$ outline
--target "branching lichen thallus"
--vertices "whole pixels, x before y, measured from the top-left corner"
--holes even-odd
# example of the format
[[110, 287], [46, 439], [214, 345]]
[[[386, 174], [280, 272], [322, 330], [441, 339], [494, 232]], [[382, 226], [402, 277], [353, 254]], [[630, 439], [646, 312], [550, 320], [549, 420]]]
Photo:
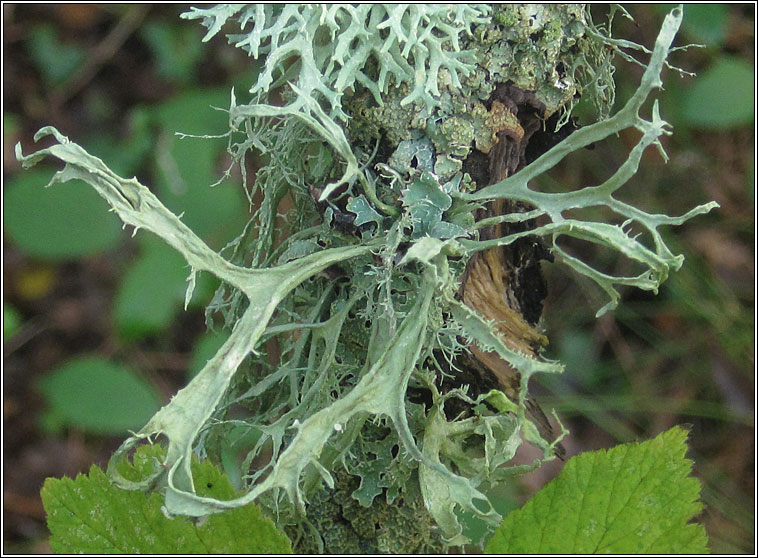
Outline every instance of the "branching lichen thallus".
[[[542, 301], [548, 292], [540, 267], [540, 260], [552, 261], [552, 254], [538, 236], [524, 236], [510, 244], [477, 252], [470, 258], [461, 282], [459, 296], [469, 307], [486, 320], [493, 323], [502, 342], [511, 349], [535, 357], [547, 343], [547, 339], [536, 327], [542, 312]], [[507, 111], [512, 117], [503, 120], [512, 123], [497, 133], [498, 141], [486, 155], [474, 149], [464, 163], [464, 168], [481, 187], [498, 182], [518, 171], [574, 130], [576, 125], [572, 121], [557, 132], [553, 132], [558, 114], [545, 123], [545, 105], [531, 92], [522, 90], [510, 83], [497, 86], [488, 101], [490, 111]], [[495, 352], [485, 350], [472, 343], [469, 347], [470, 354], [459, 355], [456, 364], [463, 369], [471, 369], [481, 376], [484, 386], [499, 387], [513, 402], [518, 403], [521, 380], [519, 372]], [[510, 200], [499, 199], [488, 203], [477, 212], [477, 221], [517, 212], [521, 213], [534, 209], [527, 204]], [[510, 223], [502, 222], [480, 229], [480, 240], [488, 240], [526, 231], [536, 226], [534, 219]], [[532, 397], [525, 398], [525, 413], [534, 423], [543, 439], [553, 443], [556, 435], [546, 415]], [[555, 445], [556, 456], [565, 459], [565, 448], [559, 443]]]

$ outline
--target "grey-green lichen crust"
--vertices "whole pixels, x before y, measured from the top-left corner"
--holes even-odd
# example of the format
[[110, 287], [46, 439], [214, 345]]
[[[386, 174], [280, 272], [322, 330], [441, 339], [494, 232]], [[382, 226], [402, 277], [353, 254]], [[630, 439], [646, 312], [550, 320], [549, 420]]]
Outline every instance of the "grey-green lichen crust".
[[[502, 4], [493, 7], [490, 22], [474, 24], [461, 45], [475, 55], [471, 71], [457, 79], [443, 68], [438, 73], [438, 94], [432, 106], [417, 100], [408, 104], [408, 85], [403, 83], [386, 89], [380, 104], [374, 101], [370, 92], [356, 85], [354, 94], [346, 94], [343, 100], [345, 110], [350, 117], [348, 130], [353, 143], [366, 144], [381, 137], [393, 148], [406, 141], [428, 138], [434, 143], [435, 158], [432, 168], [443, 182], [453, 177], [473, 148], [487, 154], [497, 141], [496, 132], [518, 124], [503, 119], [516, 119], [511, 112], [485, 108], [485, 104], [498, 84], [510, 83], [525, 91], [533, 92], [536, 102], [543, 105], [542, 117], [546, 118], [559, 111], [563, 111], [558, 126], [567, 122], [575, 99], [587, 95], [597, 106], [600, 119], [607, 116], [613, 89], [612, 70], [613, 53], [596, 36], [590, 37], [586, 31], [592, 24], [586, 7], [575, 4], [532, 4], [518, 5]], [[408, 169], [396, 168], [401, 174]]]
[[400, 454], [400, 444], [392, 430], [385, 425], [367, 423], [344, 466], [340, 466], [335, 473], [335, 484], [333, 488], [315, 492], [308, 503], [306, 519], [289, 528], [292, 540], [301, 541], [294, 550], [301, 554], [422, 554], [432, 552], [441, 546], [440, 534], [426, 509], [419, 485], [417, 468], [411, 457]]
[[[534, 91], [537, 99], [545, 105], [545, 118], [562, 108], [589, 85], [586, 75], [605, 71], [611, 64], [612, 54], [601, 46], [597, 39], [590, 38], [586, 32], [588, 25], [588, 8], [580, 4], [523, 4], [517, 5], [503, 4], [496, 7], [493, 17], [498, 24], [490, 28], [477, 26], [473, 36], [485, 53], [480, 59], [479, 66], [484, 70], [490, 84], [512, 81], [515, 86], [525, 91]], [[587, 94], [595, 101], [601, 93], [595, 86], [587, 89]]]

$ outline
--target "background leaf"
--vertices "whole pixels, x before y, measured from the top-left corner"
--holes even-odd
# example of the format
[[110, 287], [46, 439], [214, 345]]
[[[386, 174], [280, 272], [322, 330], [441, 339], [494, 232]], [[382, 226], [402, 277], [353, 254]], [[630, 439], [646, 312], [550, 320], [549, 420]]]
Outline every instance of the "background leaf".
[[32, 29], [29, 36], [28, 49], [30, 54], [48, 87], [54, 86], [63, 82], [75, 71], [80, 67], [86, 57], [85, 51], [80, 45], [71, 43], [64, 43], [60, 41], [57, 30], [50, 25], [43, 24]]
[[711, 67], [700, 75], [693, 85], [684, 95], [682, 115], [688, 125], [695, 127], [713, 129], [728, 129], [750, 123], [754, 118], [754, 103], [755, 71], [752, 65], [741, 59], [726, 56], [716, 59]]
[[160, 399], [153, 387], [124, 367], [99, 357], [78, 357], [40, 379], [38, 386], [49, 405], [47, 423], [70, 425], [92, 432], [111, 434], [126, 434], [128, 430], [139, 430], [160, 407]]
[[[124, 339], [131, 340], [141, 339], [167, 329], [182, 309], [190, 270], [181, 254], [151, 236], [143, 236], [142, 241], [143, 250], [140, 256], [127, 271], [118, 289], [115, 301], [114, 318], [120, 334]], [[217, 283], [207, 274], [200, 273], [197, 277], [197, 282], [192, 301], [206, 300]]]
[[[698, 43], [702, 43], [709, 48], [717, 47], [723, 42], [728, 26], [728, 18], [729, 14], [727, 8], [724, 4], [689, 4], [685, 6], [682, 30], [689, 38]], [[655, 4], [654, 8], [657, 13], [663, 16], [675, 8], [678, 4]]]
[[248, 206], [239, 183], [225, 181], [215, 186], [227, 164], [220, 165], [226, 144], [224, 139], [179, 138], [176, 133], [207, 135], [220, 134], [227, 132], [228, 114], [212, 107], [229, 107], [229, 88], [209, 90], [193, 90], [177, 97], [155, 108], [153, 114], [154, 120], [161, 130], [155, 152], [155, 193], [169, 209], [178, 215], [183, 214], [182, 221], [214, 248], [220, 248], [241, 230], [247, 218]]
[[[128, 491], [115, 487], [100, 468], [92, 466], [88, 476], [80, 475], [75, 479], [47, 479], [42, 490], [42, 498], [52, 536], [51, 545], [55, 553], [121, 554], [277, 554], [292, 553], [289, 541], [260, 510], [255, 504], [214, 515], [196, 523], [186, 518], [168, 519], [161, 510], [164, 498], [154, 491], [149, 495], [138, 491]], [[192, 464], [200, 495], [222, 499], [235, 498], [235, 492], [227, 478], [209, 461]], [[122, 462], [118, 471], [125, 477], [134, 479], [143, 478], [150, 471], [154, 459], [162, 457], [164, 450], [159, 446], [144, 446], [136, 452], [133, 465]]]
[[5, 230], [16, 245], [29, 255], [40, 259], [51, 260], [71, 259], [100, 253], [113, 248], [119, 244], [122, 238], [120, 221], [115, 215], [107, 211], [107, 204], [88, 186], [80, 181], [72, 181], [65, 185], [45, 188], [53, 172], [40, 170], [20, 174], [7, 182], [4, 192], [4, 210]]
[[139, 30], [140, 35], [150, 47], [156, 59], [157, 74], [168, 82], [183, 85], [189, 83], [195, 76], [198, 67], [197, 63], [202, 53], [202, 46], [200, 29], [190, 26], [178, 27], [172, 22], [158, 21], [147, 21]]
[[213, 357], [223, 344], [229, 338], [229, 331], [223, 331], [215, 332], [208, 331], [198, 338], [194, 345], [188, 369], [188, 381], [192, 379], [207, 363]]
[[96, 156], [109, 163], [114, 171], [120, 176], [129, 177], [141, 173], [146, 161], [153, 157], [155, 149], [154, 143], [155, 139], [152, 130], [152, 114], [149, 108], [141, 106], [136, 106], [124, 117], [128, 127], [128, 134], [122, 137], [113, 130], [106, 128], [96, 128], [88, 130], [82, 144]]
[[591, 554], [600, 553], [623, 554], [700, 554], [708, 552], [705, 531], [701, 525], [688, 523], [703, 508], [699, 501], [700, 482], [691, 476], [692, 461], [685, 459], [687, 430], [675, 427], [649, 441], [619, 445], [611, 449], [585, 453], [570, 460], [558, 477], [546, 486], [522, 508], [508, 515], [486, 547], [486, 552], [493, 554]]
[[704, 43], [709, 47], [713, 47], [719, 45], [724, 39], [725, 34], [727, 30], [727, 21], [728, 13], [725, 4], [709, 3], [691, 4], [686, 6], [685, 11], [685, 17], [683, 21], [683, 30], [696, 41]]
[[3, 340], [6, 341], [18, 332], [19, 328], [21, 327], [22, 319], [18, 312], [11, 306], [7, 304], [3, 304]]

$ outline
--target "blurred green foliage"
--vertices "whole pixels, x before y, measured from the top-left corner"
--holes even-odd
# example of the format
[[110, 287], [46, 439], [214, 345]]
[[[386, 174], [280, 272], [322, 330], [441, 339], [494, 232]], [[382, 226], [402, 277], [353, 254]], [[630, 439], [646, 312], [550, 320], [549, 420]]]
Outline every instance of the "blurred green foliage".
[[228, 331], [223, 331], [215, 332], [209, 331], [199, 337], [194, 346], [188, 369], [187, 381], [193, 378], [206, 364], [208, 360], [215, 355], [218, 350], [228, 338]]
[[107, 204], [90, 188], [82, 182], [76, 181], [63, 188], [45, 188], [52, 175], [51, 171], [37, 170], [17, 175], [7, 182], [4, 189], [4, 207], [5, 231], [18, 247], [32, 257], [45, 260], [66, 260], [100, 253], [116, 247], [122, 239], [121, 224], [116, 216], [108, 212]]
[[[218, 249], [242, 229], [249, 206], [240, 186], [233, 182], [210, 187], [219, 177], [218, 163], [226, 145], [223, 140], [177, 138], [175, 131], [188, 133], [222, 131], [225, 124], [224, 114], [211, 107], [224, 105], [228, 92], [220, 90], [194, 90], [154, 107], [138, 107], [127, 116], [132, 123], [130, 136], [120, 139], [106, 131], [90, 135], [88, 143], [99, 156], [113, 161], [125, 176], [144, 171], [147, 166], [157, 177], [156, 188], [169, 206], [204, 239]], [[117, 218], [108, 212], [103, 200], [82, 182], [60, 188], [44, 189], [52, 173], [44, 170], [18, 174], [9, 181], [5, 195], [5, 230], [18, 248], [34, 259], [66, 260], [106, 253], [118, 248], [126, 237]], [[145, 232], [137, 236], [138, 254], [122, 271], [114, 300], [113, 319], [122, 343], [128, 343], [159, 335], [170, 328], [183, 306], [189, 271], [181, 255]], [[85, 403], [103, 400], [80, 391], [82, 375], [91, 372], [91, 367], [78, 374], [51, 374], [42, 392], [50, 408], [45, 424], [60, 423], [70, 424], [91, 432], [122, 433], [141, 424], [116, 418], [113, 424], [96, 416], [105, 409]], [[205, 307], [218, 284], [217, 280], [206, 274], [199, 274], [191, 307]], [[108, 390], [107, 378], [116, 377], [106, 372], [101, 389]], [[80, 399], [79, 414], [68, 411]], [[123, 400], [131, 405], [128, 390]]]
[[203, 51], [202, 30], [192, 26], [178, 26], [173, 22], [156, 20], [145, 22], [139, 30], [139, 34], [149, 46], [155, 58], [156, 70], [158, 76], [170, 83], [178, 85], [191, 87], [194, 76]]
[[223, 134], [228, 130], [228, 118], [226, 113], [213, 107], [228, 107], [230, 99], [229, 87], [210, 90], [191, 90], [156, 107], [153, 114], [159, 130], [152, 160], [155, 193], [169, 209], [182, 217], [183, 222], [212, 247], [218, 249], [241, 232], [248, 219], [248, 205], [239, 182], [227, 181], [212, 187], [221, 177], [224, 169], [219, 165], [226, 146], [225, 139], [195, 138], [180, 138], [175, 133], [204, 135]]
[[[710, 47], [718, 47], [723, 41], [728, 28], [728, 21], [729, 13], [727, 7], [723, 4], [688, 4], [685, 9], [685, 17], [682, 24], [682, 31], [692, 40]], [[676, 4], [655, 4], [654, 8], [657, 14], [663, 16], [676, 6]]]
[[700, 75], [691, 88], [687, 90], [682, 100], [682, 116], [686, 124], [696, 128], [715, 129], [728, 129], [749, 124], [754, 121], [755, 70], [752, 64], [740, 58], [720, 56], [714, 59], [710, 67]]
[[53, 87], [62, 83], [76, 70], [81, 66], [86, 57], [86, 52], [83, 46], [73, 43], [65, 43], [60, 40], [58, 31], [50, 24], [43, 23], [33, 28], [29, 34], [28, 41], [28, 49], [36, 68], [41, 74], [46, 86]]
[[[185, 261], [179, 253], [152, 236], [142, 236], [140, 253], [123, 276], [115, 296], [114, 305], [114, 318], [118, 331], [124, 340], [134, 340], [157, 334], [168, 329], [183, 306], [189, 270]], [[203, 306], [210, 298], [218, 283], [207, 274], [199, 274], [193, 296], [194, 306]]]
[[161, 406], [158, 394], [150, 384], [126, 368], [103, 358], [86, 356], [74, 359], [44, 376], [39, 382], [39, 390], [47, 400], [48, 408], [42, 419], [42, 424], [48, 431], [55, 432], [66, 426], [73, 426], [89, 432], [104, 434], [125, 434], [130, 430], [139, 430]]
[[[178, 18], [148, 17], [136, 30], [135, 36], [148, 48], [149, 56], [144, 62], [158, 81], [182, 88], [159, 103], [133, 105], [124, 112], [119, 100], [107, 96], [97, 85], [87, 92], [85, 120], [93, 124], [78, 131], [84, 145], [125, 177], [148, 175], [159, 196], [212, 247], [219, 249], [240, 232], [248, 217], [249, 205], [238, 181], [232, 180], [210, 188], [224, 173], [225, 139], [180, 138], [175, 133], [222, 134], [227, 128], [227, 114], [214, 108], [229, 106], [229, 84], [212, 89], [196, 83], [204, 52], [207, 57], [207, 47], [201, 43], [202, 29], [197, 25], [179, 22]], [[4, 231], [15, 249], [31, 260], [69, 262], [85, 257], [111, 256], [125, 249], [136, 253], [132, 259], [115, 263], [120, 278], [115, 290], [112, 313], [117, 343], [125, 348], [148, 339], [158, 339], [171, 328], [183, 306], [189, 271], [180, 255], [144, 232], [128, 241], [116, 216], [108, 212], [103, 200], [84, 184], [72, 183], [63, 188], [44, 188], [55, 169], [12, 174], [4, 189]], [[48, 407], [41, 425], [56, 431], [62, 426], [71, 426], [97, 434], [125, 433], [127, 428], [138, 428], [158, 408], [160, 399], [155, 388], [120, 367], [84, 352], [82, 358], [44, 375], [38, 385]], [[70, 29], [45, 20], [43, 12], [40, 23], [33, 24], [21, 43], [46, 89], [54, 91], [87, 63], [88, 47], [93, 43], [72, 38]], [[219, 282], [206, 274], [199, 274], [190, 308], [204, 308]], [[28, 124], [21, 115], [5, 113], [4, 139], [12, 143]], [[4, 303], [4, 333], [6, 340], [17, 331], [24, 315]], [[113, 394], [121, 391], [122, 401], [135, 415], [110, 413], [101, 406], [103, 401], [113, 402]], [[206, 336], [198, 348], [196, 360], [202, 358], [225, 337], [221, 334]], [[130, 8], [113, 7], [112, 15], [123, 16]], [[115, 118], [125, 124], [116, 128], [103, 124]], [[249, 68], [239, 78], [243, 84], [250, 82]]]
[[21, 326], [22, 322], [22, 318], [16, 309], [13, 306], [3, 303], [3, 341], [6, 341], [16, 334]]

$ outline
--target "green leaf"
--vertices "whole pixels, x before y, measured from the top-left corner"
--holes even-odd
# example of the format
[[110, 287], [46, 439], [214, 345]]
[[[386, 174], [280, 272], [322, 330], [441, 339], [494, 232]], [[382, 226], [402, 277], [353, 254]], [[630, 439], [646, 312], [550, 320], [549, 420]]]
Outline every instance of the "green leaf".
[[4, 190], [4, 208], [5, 230], [16, 245], [29, 256], [47, 260], [62, 260], [97, 254], [113, 248], [119, 243], [122, 237], [120, 223], [117, 217], [106, 211], [107, 205], [95, 192], [81, 181], [74, 181], [62, 188], [45, 188], [51, 177], [50, 171], [39, 170], [20, 174], [8, 181]]
[[[143, 252], [126, 273], [116, 293], [114, 315], [117, 326], [122, 337], [128, 340], [141, 339], [165, 330], [171, 326], [175, 317], [184, 305], [190, 269], [181, 255], [152, 236], [141, 236]], [[192, 298], [188, 304], [189, 308], [204, 306], [210, 299], [219, 282], [205, 272], [197, 275]]]
[[19, 329], [23, 320], [17, 310], [8, 304], [3, 304], [3, 340], [6, 341], [12, 337]]
[[227, 331], [214, 333], [208, 332], [199, 338], [194, 345], [188, 371], [188, 380], [197, 375], [200, 371], [215, 354], [229, 337]]
[[[723, 4], [687, 4], [684, 8], [684, 16], [681, 30], [698, 43], [703, 43], [708, 47], [714, 48], [720, 46], [724, 40], [728, 25], [728, 15], [727, 7]], [[664, 15], [676, 8], [677, 4], [662, 3], [654, 5], [654, 9], [657, 14]]]
[[144, 251], [125, 275], [116, 294], [114, 316], [119, 331], [124, 338], [130, 340], [140, 339], [164, 330], [170, 326], [176, 314], [180, 311], [183, 302], [190, 270], [181, 255], [156, 239], [148, 238], [143, 243]]
[[198, 30], [192, 27], [179, 27], [170, 23], [156, 20], [146, 22], [140, 26], [139, 35], [149, 44], [151, 53], [155, 56], [158, 75], [170, 83], [182, 85], [193, 79], [195, 74], [202, 51], [202, 45]]
[[155, 154], [156, 193], [169, 209], [181, 216], [182, 221], [213, 247], [219, 248], [239, 233], [248, 217], [248, 206], [239, 183], [225, 181], [213, 187], [222, 176], [225, 166], [218, 165], [225, 151], [226, 143], [225, 139], [198, 137], [179, 137], [176, 133], [201, 135], [224, 134], [228, 121], [228, 114], [213, 108], [228, 106], [229, 92], [225, 89], [190, 91], [157, 107], [153, 113], [154, 120], [161, 130]]
[[728, 25], [728, 14], [726, 4], [710, 3], [704, 3], [702, 4], [688, 4], [685, 8], [685, 16], [683, 22], [683, 30], [697, 41], [705, 43], [708, 47], [718, 47], [724, 40]]
[[44, 376], [39, 383], [39, 387], [49, 406], [47, 422], [51, 424], [68, 424], [94, 433], [111, 434], [124, 434], [129, 430], [136, 430], [143, 426], [160, 407], [160, 398], [153, 387], [124, 367], [95, 356], [88, 356], [75, 359]]
[[27, 46], [35, 67], [41, 74], [46, 85], [50, 87], [61, 84], [70, 77], [72, 73], [78, 69], [85, 59], [85, 50], [77, 44], [67, 44], [60, 41], [56, 29], [50, 24], [37, 25], [29, 31]]
[[[114, 486], [103, 471], [96, 466], [92, 466], [88, 475], [78, 475], [76, 479], [47, 479], [41, 493], [51, 535], [50, 545], [56, 553], [120, 554], [276, 554], [292, 553], [289, 541], [260, 510], [255, 504], [207, 517], [204, 521], [194, 522], [185, 518], [167, 518], [162, 511], [163, 497], [154, 491], [149, 495], [139, 491], [127, 491]], [[235, 497], [235, 492], [228, 479], [208, 460], [192, 466], [200, 495], [226, 500]], [[162, 458], [165, 451], [159, 446], [144, 446], [136, 452], [133, 465], [122, 461], [118, 469], [122, 475], [136, 480], [150, 473], [154, 460]]]
[[754, 103], [755, 69], [749, 62], [740, 58], [723, 56], [714, 60], [713, 65], [696, 80], [691, 88], [684, 94], [682, 116], [689, 126], [710, 129], [728, 129], [748, 124], [754, 121]]
[[559, 476], [545, 487], [521, 509], [508, 515], [486, 547], [486, 552], [494, 554], [589, 554], [600, 553], [623, 554], [707, 554], [707, 538], [703, 526], [689, 521], [702, 510], [699, 481], [690, 475], [693, 462], [685, 458], [687, 430], [676, 426], [649, 441], [619, 445], [611, 449], [585, 453], [570, 460]]

